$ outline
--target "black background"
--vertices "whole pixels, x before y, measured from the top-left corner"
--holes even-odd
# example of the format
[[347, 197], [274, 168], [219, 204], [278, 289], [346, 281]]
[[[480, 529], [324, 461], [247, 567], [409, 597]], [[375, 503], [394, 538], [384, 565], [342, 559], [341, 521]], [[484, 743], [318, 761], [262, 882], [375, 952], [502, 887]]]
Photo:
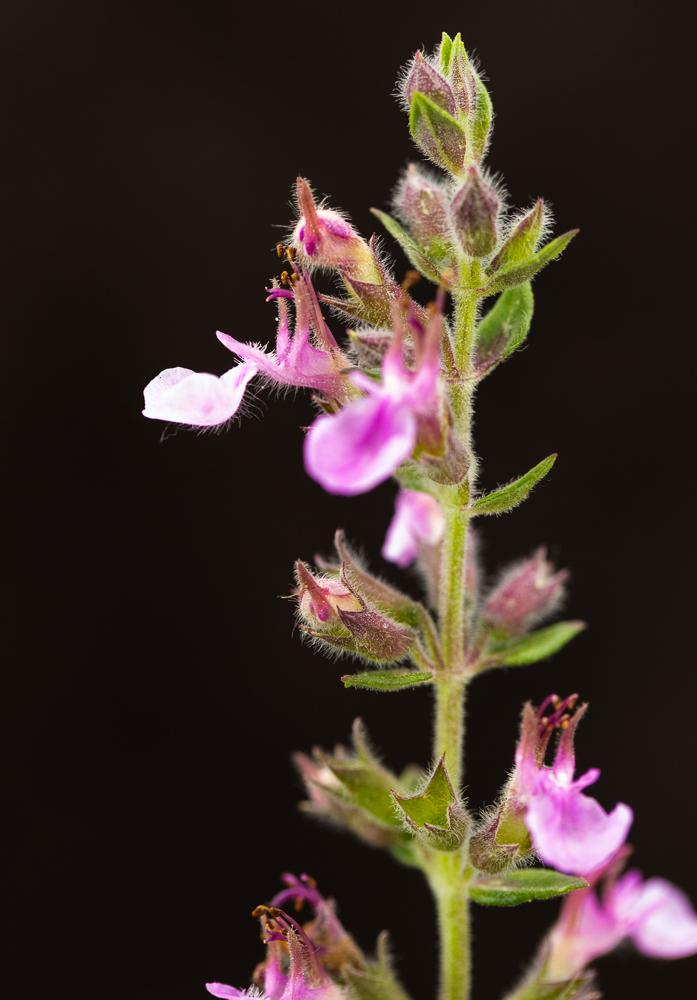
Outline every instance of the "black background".
[[[399, 65], [418, 47], [461, 29], [489, 75], [498, 118], [489, 164], [505, 176], [515, 205], [542, 193], [555, 206], [559, 231], [579, 224], [582, 236], [537, 282], [536, 324], [528, 347], [484, 385], [479, 398], [477, 436], [486, 488], [508, 479], [556, 448], [562, 455], [550, 480], [517, 513], [486, 524], [484, 551], [488, 570], [543, 543], [575, 574], [567, 609], [592, 627], [559, 657], [538, 667], [481, 679], [470, 694], [467, 790], [475, 807], [492, 799], [510, 763], [521, 701], [578, 689], [593, 707], [580, 735], [579, 765], [603, 768], [597, 795], [608, 808], [620, 798], [635, 807], [634, 843], [642, 870], [680, 882], [695, 898], [693, 575], [687, 530], [692, 524], [689, 342], [694, 336], [685, 216], [687, 137], [690, 131], [687, 5], [619, 2], [417, 4], [9, 3], [3, 16], [10, 113], [5, 145], [10, 353], [3, 370], [10, 407], [5, 436], [20, 463], [7, 488], [20, 502], [4, 529], [18, 556], [9, 574], [20, 608], [11, 631], [4, 686], [9, 775], [5, 797], [16, 834], [9, 857], [23, 996], [195, 999], [207, 978], [244, 985], [261, 952], [250, 908], [273, 893], [281, 870], [309, 870], [339, 902], [342, 917], [366, 948], [388, 926], [406, 983], [417, 1000], [433, 995], [435, 959], [430, 899], [418, 876], [339, 834], [312, 825], [295, 810], [300, 793], [288, 761], [290, 750], [343, 739], [359, 713], [393, 766], [429, 759], [429, 695], [423, 691], [383, 698], [342, 690], [338, 666], [323, 662], [294, 637], [288, 592], [293, 558], [327, 550], [337, 524], [369, 552], [378, 551], [393, 504], [391, 485], [350, 501], [325, 495], [301, 470], [301, 427], [312, 413], [306, 398], [259, 398], [260, 413], [222, 436], [169, 433], [140, 416], [142, 386], [161, 369], [176, 364], [222, 373], [231, 358], [213, 337], [218, 327], [241, 339], [268, 340], [275, 324], [262, 289], [277, 265], [271, 250], [288, 220], [291, 182], [301, 171], [371, 233], [370, 205], [385, 207], [400, 167], [413, 155], [403, 115], [390, 96]], [[514, 981], [556, 907], [549, 903], [519, 911], [477, 911], [475, 950], [477, 998], [495, 998]], [[683, 995], [695, 978], [695, 961], [655, 963], [626, 952], [599, 963], [607, 996]]]

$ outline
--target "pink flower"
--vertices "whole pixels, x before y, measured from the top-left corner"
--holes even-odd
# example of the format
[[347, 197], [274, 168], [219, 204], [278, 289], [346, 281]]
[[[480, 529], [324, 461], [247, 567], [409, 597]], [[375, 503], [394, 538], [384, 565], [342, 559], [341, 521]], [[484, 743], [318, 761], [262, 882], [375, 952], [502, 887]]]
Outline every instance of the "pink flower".
[[410, 455], [419, 439], [431, 446], [440, 433], [439, 413], [440, 334], [443, 318], [436, 315], [425, 328], [415, 318], [412, 325], [415, 344], [415, 369], [409, 369], [404, 358], [404, 332], [402, 321], [398, 320], [392, 342], [383, 359], [381, 383], [360, 372], [353, 373], [352, 382], [367, 394], [348, 404], [337, 414], [320, 416], [313, 424], [305, 440], [305, 463], [307, 472], [330, 493], [354, 495], [368, 491], [390, 477]]
[[521, 635], [534, 624], [554, 611], [563, 597], [564, 583], [569, 573], [563, 570], [555, 573], [552, 565], [547, 561], [545, 548], [539, 548], [531, 557], [507, 569], [497, 584], [488, 596], [483, 606], [483, 619], [511, 635]]
[[[609, 815], [597, 801], [583, 794], [584, 789], [596, 781], [601, 773], [598, 769], [591, 769], [574, 781], [575, 758], [574, 749], [575, 731], [587, 708], [584, 704], [571, 714], [578, 697], [574, 694], [563, 701], [551, 694], [536, 711], [529, 705], [525, 706], [520, 740], [516, 750], [516, 766], [505, 804], [505, 815], [523, 819], [537, 853], [544, 862], [564, 872], [580, 875], [587, 875], [606, 863], [624, 843], [633, 819], [632, 809], [623, 804], [617, 804]], [[545, 766], [544, 761], [551, 735], [557, 728], [561, 733], [552, 767]], [[552, 713], [546, 714], [551, 705]]]
[[606, 863], [624, 843], [633, 819], [632, 810], [621, 802], [608, 815], [596, 800], [583, 794], [583, 790], [595, 782], [600, 777], [600, 771], [593, 767], [574, 781], [575, 760], [574, 745], [575, 730], [586, 709], [585, 705], [561, 723], [561, 735], [552, 767], [540, 766], [529, 785], [526, 820], [537, 854], [544, 862], [564, 872], [580, 875], [588, 874]]
[[697, 915], [683, 892], [667, 881], [657, 878], [643, 882], [639, 871], [630, 871], [616, 881], [610, 876], [600, 899], [593, 889], [579, 890], [565, 900], [558, 922], [550, 933], [546, 977], [553, 980], [566, 980], [580, 973], [590, 962], [614, 949], [623, 940], [629, 938], [640, 952], [651, 957], [669, 959], [686, 957], [697, 953]]
[[[365, 962], [362, 954], [337, 917], [333, 904], [319, 893], [313, 880], [305, 875], [298, 877], [287, 874], [282, 877], [286, 887], [273, 898], [271, 905], [258, 907], [254, 914], [261, 919], [264, 939], [267, 945], [267, 956], [254, 978], [263, 983], [263, 989], [254, 987], [244, 990], [216, 982], [205, 984], [208, 992], [221, 1000], [255, 997], [259, 1000], [347, 1000], [347, 991], [335, 984], [329, 972], [337, 972], [346, 964], [361, 965]], [[281, 907], [290, 903], [295, 911], [308, 904], [315, 918], [304, 928]]]
[[186, 368], [177, 367], [164, 370], [145, 387], [144, 394], [145, 406], [142, 414], [149, 418], [201, 427], [212, 427], [221, 425], [231, 418], [238, 409], [248, 383], [257, 372], [256, 364], [249, 362], [234, 367], [220, 377], [206, 373], [198, 373]]
[[[323, 318], [314, 288], [308, 276], [296, 271], [298, 278], [291, 291], [273, 288], [268, 298], [278, 300], [279, 318], [274, 352], [269, 352], [259, 345], [242, 342], [220, 331], [216, 334], [221, 343], [244, 361], [255, 364], [260, 374], [280, 385], [304, 387], [317, 390], [330, 398], [342, 400], [348, 394], [356, 394], [344, 372], [349, 365]], [[295, 326], [291, 335], [287, 302], [288, 298], [292, 299], [295, 307]]]
[[407, 566], [416, 559], [423, 545], [435, 546], [440, 542], [444, 529], [444, 515], [441, 507], [437, 500], [428, 494], [402, 489], [397, 496], [395, 504], [395, 513], [388, 529], [382, 552], [383, 557], [403, 568]]

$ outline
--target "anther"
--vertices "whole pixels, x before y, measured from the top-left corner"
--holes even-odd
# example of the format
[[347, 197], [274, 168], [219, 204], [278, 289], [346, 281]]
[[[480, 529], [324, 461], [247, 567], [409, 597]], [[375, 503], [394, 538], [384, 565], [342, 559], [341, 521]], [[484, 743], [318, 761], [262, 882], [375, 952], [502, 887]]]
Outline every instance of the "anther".
[[296, 249], [290, 245], [285, 251], [285, 256], [288, 261], [292, 263], [295, 259], [296, 255]]
[[284, 270], [280, 276], [280, 280], [281, 284], [285, 287], [289, 287], [291, 282], [290, 281], [290, 277], [289, 272]]
[[276, 252], [278, 257], [281, 258], [284, 256], [285, 249], [283, 243], [279, 242], [276, 246]]

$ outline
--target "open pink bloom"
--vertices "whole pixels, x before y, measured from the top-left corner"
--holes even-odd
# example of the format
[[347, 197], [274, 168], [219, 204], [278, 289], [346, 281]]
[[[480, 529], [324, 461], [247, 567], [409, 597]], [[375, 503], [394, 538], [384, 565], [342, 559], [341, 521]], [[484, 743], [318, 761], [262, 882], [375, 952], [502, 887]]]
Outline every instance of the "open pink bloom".
[[307, 472], [330, 493], [352, 495], [366, 492], [389, 478], [410, 455], [417, 441], [423, 437], [430, 444], [439, 433], [440, 317], [423, 329], [415, 325], [414, 333], [416, 345], [414, 370], [408, 368], [404, 356], [404, 334], [401, 321], [397, 323], [392, 342], [382, 361], [382, 379], [379, 383], [359, 371], [352, 375], [352, 382], [365, 392], [365, 396], [348, 404], [337, 414], [320, 416], [313, 424], [305, 440], [305, 464]]
[[[347, 1000], [347, 992], [336, 984], [327, 970], [340, 968], [345, 963], [361, 964], [362, 955], [336, 915], [333, 903], [320, 894], [313, 880], [304, 875], [299, 877], [287, 874], [282, 877], [286, 885], [272, 900], [270, 906], [259, 907], [264, 939], [267, 945], [267, 958], [254, 977], [263, 980], [263, 989], [252, 987], [246, 991], [220, 983], [206, 983], [208, 992], [221, 1000], [234, 1000], [245, 997], [260, 1000]], [[290, 903], [295, 911], [308, 904], [315, 918], [304, 928], [281, 908]]]
[[655, 878], [643, 882], [639, 871], [630, 871], [617, 880], [610, 879], [600, 899], [593, 889], [580, 890], [570, 895], [564, 902], [559, 919], [549, 937], [549, 953], [546, 974], [552, 980], [565, 980], [578, 974], [595, 959], [612, 950], [623, 940], [629, 938], [640, 952], [651, 957], [669, 959], [685, 957], [697, 953], [697, 915], [683, 892], [666, 880]]
[[427, 545], [434, 546], [440, 542], [444, 529], [444, 516], [442, 508], [436, 499], [428, 494], [402, 489], [397, 496], [395, 506], [395, 513], [388, 529], [382, 552], [383, 557], [403, 568], [407, 566], [416, 559], [422, 546]]
[[[571, 717], [567, 710], [574, 707], [576, 695], [563, 701], [551, 695], [535, 713], [530, 705], [524, 712], [521, 738], [516, 751], [516, 767], [512, 790], [512, 807], [524, 812], [524, 820], [537, 853], [544, 862], [564, 872], [584, 876], [605, 864], [624, 843], [634, 814], [628, 806], [619, 803], [608, 815], [597, 801], [583, 794], [584, 789], [596, 781], [601, 773], [598, 769], [591, 769], [574, 781], [575, 760], [574, 747], [575, 730], [587, 707], [583, 704]], [[544, 766], [544, 759], [550, 736], [556, 727], [562, 731], [552, 767]], [[550, 702], [554, 707], [553, 715], [544, 715]]]
[[177, 367], [164, 370], [147, 385], [144, 391], [144, 406], [143, 415], [149, 418], [201, 427], [211, 427], [223, 424], [233, 416], [238, 409], [248, 383], [257, 372], [256, 365], [248, 362], [234, 367], [220, 377], [206, 373], [198, 373], [186, 368]]
[[[219, 331], [217, 335], [222, 344], [244, 361], [256, 364], [260, 374], [280, 385], [303, 387], [318, 390], [328, 397], [342, 400], [351, 386], [344, 372], [349, 364], [324, 320], [316, 294], [308, 275], [297, 272], [298, 278], [291, 290], [272, 289], [268, 298], [278, 300], [279, 318], [276, 338], [275, 351], [271, 352], [256, 344], [245, 343]], [[295, 311], [294, 330], [291, 334], [287, 302], [288, 298], [293, 300]]]

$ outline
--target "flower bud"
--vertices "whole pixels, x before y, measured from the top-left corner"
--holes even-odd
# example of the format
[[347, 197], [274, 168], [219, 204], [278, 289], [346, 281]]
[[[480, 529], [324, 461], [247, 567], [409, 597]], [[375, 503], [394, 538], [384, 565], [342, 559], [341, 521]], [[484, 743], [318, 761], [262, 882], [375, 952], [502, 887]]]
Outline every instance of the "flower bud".
[[505, 572], [484, 603], [482, 616], [484, 621], [509, 635], [522, 635], [535, 623], [551, 614], [558, 606], [564, 595], [564, 583], [568, 576], [568, 571], [563, 570], [555, 573], [552, 564], [547, 561], [545, 548], [540, 548], [528, 559], [515, 565]]
[[305, 785], [309, 801], [302, 804], [303, 810], [347, 829], [372, 846], [392, 848], [411, 839], [404, 832], [392, 798], [393, 789], [405, 793], [407, 785], [403, 780], [385, 767], [371, 748], [363, 723], [358, 719], [353, 723], [351, 749], [339, 745], [332, 755], [315, 748], [311, 758], [303, 754], [296, 754], [293, 761]]
[[304, 178], [298, 178], [296, 184], [297, 204], [300, 217], [293, 232], [292, 245], [305, 256], [309, 264], [336, 270], [342, 275], [359, 281], [381, 283], [381, 275], [373, 250], [344, 217], [334, 210], [317, 207], [309, 183]]
[[417, 92], [424, 95], [437, 105], [453, 115], [456, 110], [455, 96], [449, 83], [424, 55], [419, 51], [415, 55], [403, 81], [402, 94], [406, 106], [410, 108], [414, 96]]
[[465, 49], [460, 32], [451, 40], [445, 35], [440, 48], [441, 68], [451, 86], [455, 99], [457, 112], [464, 117], [475, 110], [477, 96], [476, 77], [468, 55]]
[[492, 186], [485, 182], [476, 166], [470, 166], [465, 181], [453, 200], [450, 209], [453, 226], [465, 253], [473, 257], [485, 257], [494, 251], [497, 241], [497, 223], [500, 204], [498, 196]]
[[367, 245], [374, 265], [367, 277], [357, 275], [347, 270], [339, 271], [349, 297], [343, 299], [334, 296], [322, 295], [320, 300], [351, 320], [357, 320], [378, 327], [389, 325], [394, 303], [402, 296], [400, 286], [395, 282], [389, 270], [379, 256], [377, 236], [372, 235]]
[[418, 243], [434, 258], [440, 258], [446, 253], [452, 238], [448, 213], [448, 199], [443, 184], [415, 164], [410, 164], [400, 180], [393, 202], [395, 212]]
[[298, 588], [296, 592], [299, 613], [304, 620], [317, 628], [328, 627], [339, 621], [339, 611], [360, 611], [363, 605], [355, 596], [339, 579], [314, 576], [306, 564], [298, 560], [295, 567]]
[[306, 624], [301, 627], [304, 633], [324, 643], [335, 651], [351, 653], [374, 663], [392, 663], [404, 659], [416, 641], [416, 632], [410, 626], [400, 623], [369, 604], [348, 576], [344, 564], [339, 578], [315, 576], [305, 564], [299, 561], [296, 565], [298, 612]]
[[423, 154], [438, 166], [456, 176], [462, 173], [465, 159], [467, 142], [465, 129], [447, 110], [420, 91], [416, 91], [411, 99], [410, 118], [410, 130], [412, 138]]
[[491, 268], [493, 272], [510, 267], [517, 263], [527, 260], [535, 251], [548, 224], [548, 213], [542, 199], [538, 199], [533, 207], [513, 224], [501, 248], [491, 262]]

